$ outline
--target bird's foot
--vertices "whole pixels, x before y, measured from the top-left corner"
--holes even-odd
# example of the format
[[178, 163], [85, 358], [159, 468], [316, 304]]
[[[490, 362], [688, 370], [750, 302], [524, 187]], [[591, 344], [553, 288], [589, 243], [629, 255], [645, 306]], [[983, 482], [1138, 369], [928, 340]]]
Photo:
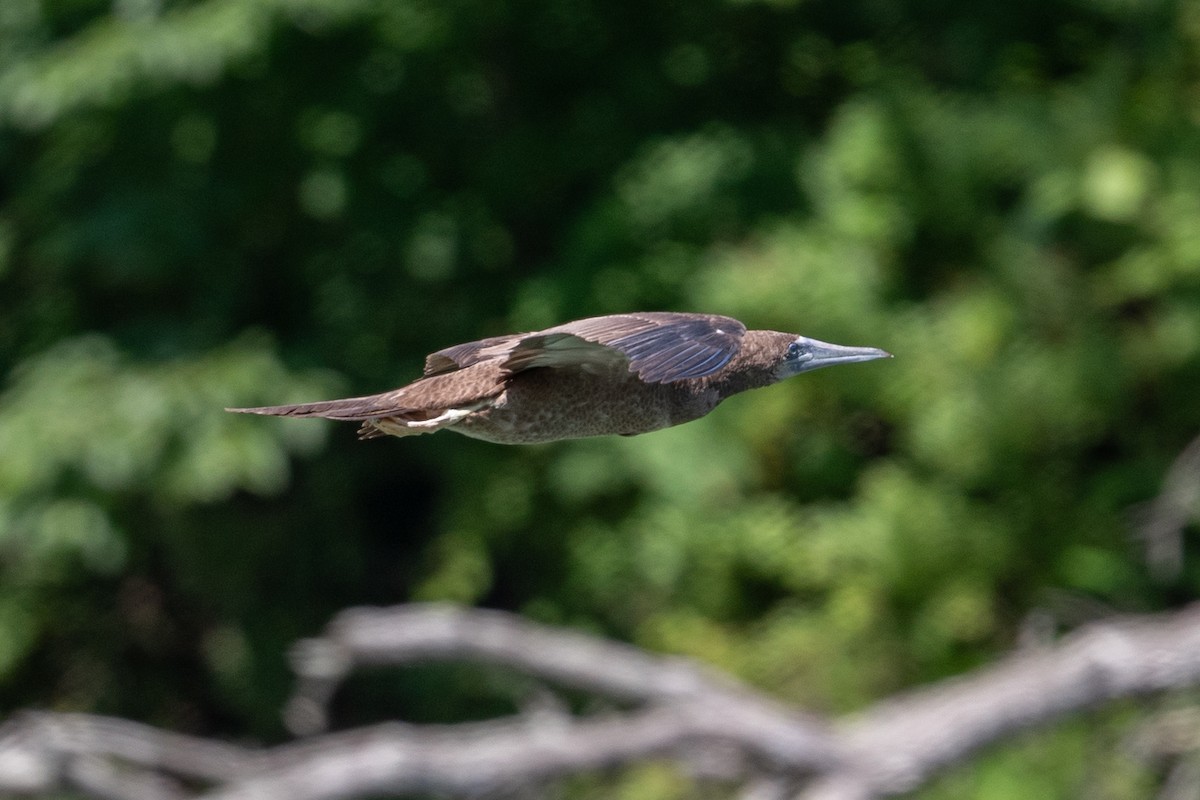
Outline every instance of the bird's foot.
[[371, 439], [387, 435], [401, 437], [431, 433], [454, 424], [477, 410], [477, 408], [468, 408], [446, 409], [435, 416], [424, 419], [407, 418], [399, 416], [392, 416], [368, 420], [363, 423], [358, 432], [360, 439]]

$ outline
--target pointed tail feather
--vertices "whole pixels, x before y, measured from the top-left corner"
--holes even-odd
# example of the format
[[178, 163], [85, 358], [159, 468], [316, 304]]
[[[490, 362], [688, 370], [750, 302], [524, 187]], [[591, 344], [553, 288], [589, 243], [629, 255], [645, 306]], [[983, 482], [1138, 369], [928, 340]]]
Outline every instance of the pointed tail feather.
[[350, 421], [359, 421], [373, 419], [394, 414], [399, 410], [396, 406], [394, 392], [376, 395], [300, 404], [247, 408], [225, 408], [227, 412], [277, 416], [304, 417], [314, 417]]

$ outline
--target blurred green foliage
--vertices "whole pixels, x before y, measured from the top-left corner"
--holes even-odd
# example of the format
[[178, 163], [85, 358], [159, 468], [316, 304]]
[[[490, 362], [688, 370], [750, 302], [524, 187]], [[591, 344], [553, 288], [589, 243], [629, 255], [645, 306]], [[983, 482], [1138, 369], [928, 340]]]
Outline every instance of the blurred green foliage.
[[[0, 372], [0, 705], [107, 711], [196, 732], [274, 740], [287, 681], [283, 649], [346, 605], [436, 598], [501, 607], [707, 660], [792, 702], [834, 713], [986, 661], [1009, 649], [1034, 611], [1071, 626], [1093, 609], [1152, 610], [1190, 600], [1200, 588], [1200, 560], [1187, 556], [1180, 576], [1154, 582], [1131, 535], [1129, 508], [1154, 495], [1170, 462], [1200, 428], [1200, 2], [954, 4], [705, 0], [686, 4], [504, 0], [6, 0], [0, 6]], [[507, 449], [453, 436], [357, 444], [349, 427], [225, 415], [221, 408], [390, 389], [416, 375], [425, 353], [458, 342], [595, 314], [656, 307], [732, 314], [750, 324], [891, 349], [895, 361], [820, 373], [732, 400], [705, 420], [648, 436]], [[1111, 798], [1148, 796], [1153, 780], [1111, 753], [1116, 720], [1069, 726], [1001, 752], [929, 790], [929, 796], [1024, 797], [1075, 797], [1101, 784]], [[386, 712], [416, 720], [480, 717], [488, 682], [415, 671], [347, 689], [343, 724]], [[686, 781], [652, 767], [625, 776], [620, 797], [687, 796]]]

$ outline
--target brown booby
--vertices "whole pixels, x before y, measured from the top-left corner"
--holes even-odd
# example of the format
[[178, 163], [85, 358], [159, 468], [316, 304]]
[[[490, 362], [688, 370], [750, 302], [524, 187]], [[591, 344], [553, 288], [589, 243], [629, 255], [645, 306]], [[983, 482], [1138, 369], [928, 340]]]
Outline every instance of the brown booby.
[[523, 444], [611, 434], [634, 435], [684, 423], [705, 416], [727, 397], [821, 367], [891, 357], [878, 348], [840, 346], [781, 331], [751, 330], [730, 317], [695, 313], [639, 312], [588, 318], [534, 332], [492, 337], [439, 350], [427, 357], [423, 376], [406, 386], [380, 394], [304, 404], [226, 409], [232, 412], [279, 416], [314, 417], [361, 422], [360, 437], [409, 436], [445, 429], [496, 443]]

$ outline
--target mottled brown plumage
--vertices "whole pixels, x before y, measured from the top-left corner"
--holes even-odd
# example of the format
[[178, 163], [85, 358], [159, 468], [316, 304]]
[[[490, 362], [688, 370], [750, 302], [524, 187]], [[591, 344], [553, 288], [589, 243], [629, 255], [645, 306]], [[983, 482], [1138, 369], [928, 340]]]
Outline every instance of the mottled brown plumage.
[[787, 333], [751, 330], [730, 317], [690, 313], [642, 312], [581, 319], [541, 331], [489, 338], [444, 349], [427, 356], [423, 377], [408, 385], [383, 394], [304, 404], [227, 410], [242, 413], [361, 421], [360, 436], [370, 438], [385, 435], [406, 436], [446, 429], [479, 439], [506, 444], [532, 443], [610, 434], [633, 435], [680, 424], [704, 416], [728, 396], [824, 366], [888, 357], [884, 350], [833, 345]]

